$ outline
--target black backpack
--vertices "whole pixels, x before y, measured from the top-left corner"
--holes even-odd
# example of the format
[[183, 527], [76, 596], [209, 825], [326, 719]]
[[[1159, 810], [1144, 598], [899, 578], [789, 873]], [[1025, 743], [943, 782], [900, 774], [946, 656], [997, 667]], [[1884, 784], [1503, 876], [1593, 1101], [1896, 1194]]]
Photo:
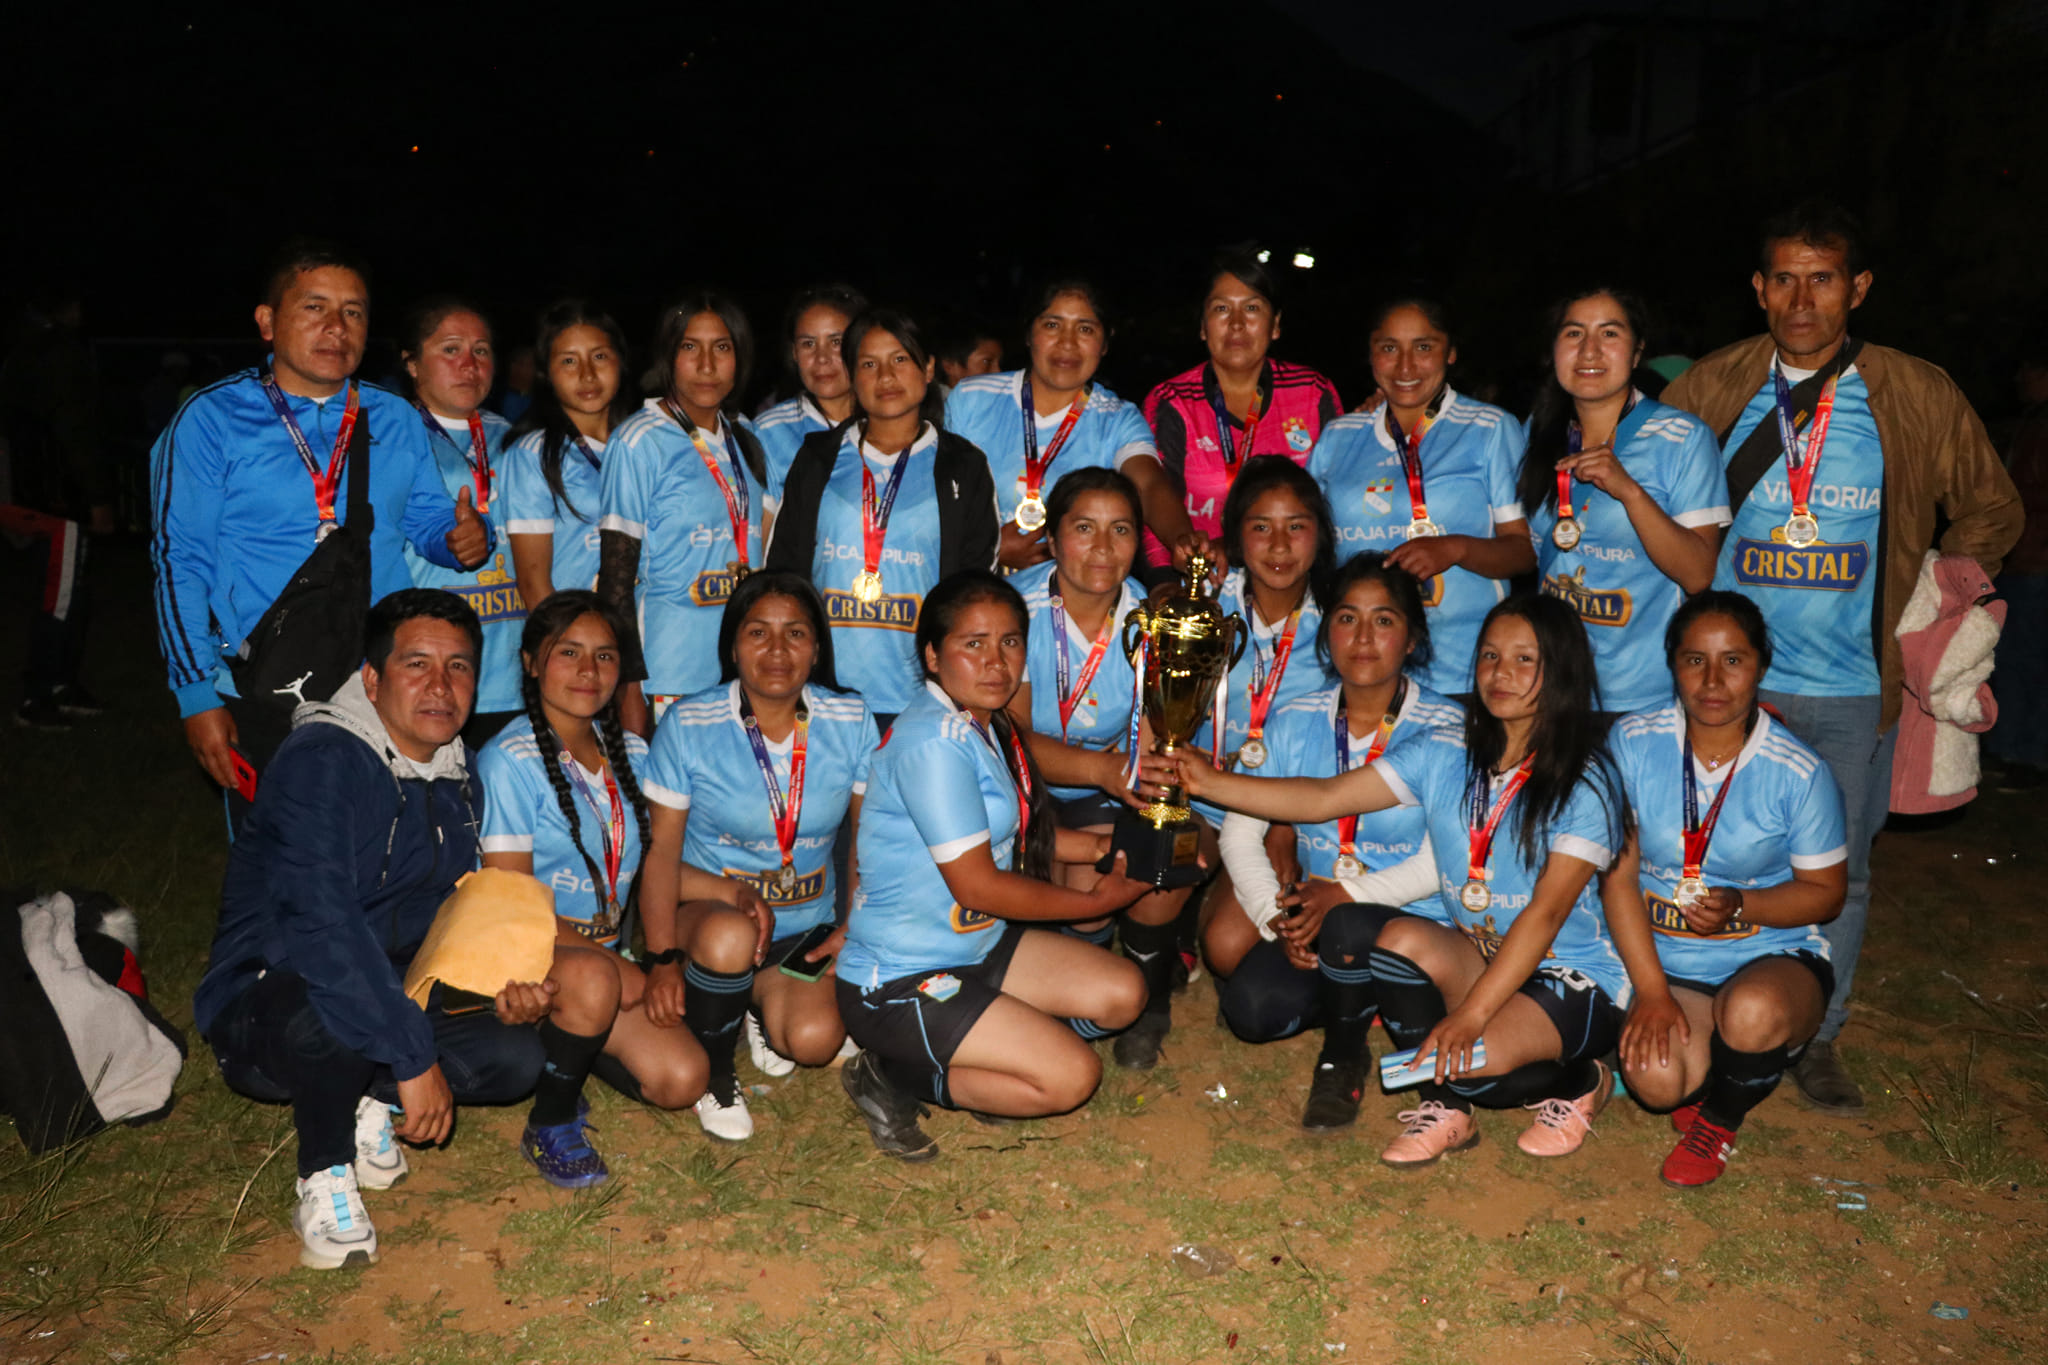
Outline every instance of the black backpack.
[[252, 629], [229, 666], [238, 692], [245, 702], [275, 712], [281, 734], [289, 729], [291, 714], [301, 702], [328, 700], [361, 664], [363, 629], [371, 599], [371, 539], [376, 517], [368, 496], [368, 420], [357, 422], [347, 452], [347, 517], [319, 541]]

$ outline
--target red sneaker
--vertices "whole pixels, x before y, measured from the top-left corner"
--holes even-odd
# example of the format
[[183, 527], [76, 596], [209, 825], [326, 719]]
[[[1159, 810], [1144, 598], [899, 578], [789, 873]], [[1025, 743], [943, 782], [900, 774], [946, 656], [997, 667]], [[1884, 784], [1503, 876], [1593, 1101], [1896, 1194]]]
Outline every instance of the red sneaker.
[[1665, 1184], [1678, 1188], [1693, 1188], [1710, 1184], [1722, 1175], [1735, 1148], [1735, 1132], [1698, 1116], [1687, 1132], [1663, 1163], [1659, 1176]]
[[1673, 1130], [1682, 1136], [1688, 1132], [1701, 1112], [1703, 1102], [1694, 1102], [1682, 1106], [1670, 1112], [1669, 1116]]

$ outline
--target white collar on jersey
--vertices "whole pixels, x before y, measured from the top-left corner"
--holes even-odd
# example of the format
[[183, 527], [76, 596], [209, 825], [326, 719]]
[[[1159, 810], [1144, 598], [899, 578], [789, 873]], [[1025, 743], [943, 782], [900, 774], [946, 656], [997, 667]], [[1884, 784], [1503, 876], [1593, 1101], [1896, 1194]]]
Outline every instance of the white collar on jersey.
[[[1740, 770], [1749, 763], [1762, 746], [1774, 723], [1771, 714], [1759, 705], [1756, 722], [1733, 763], [1719, 769], [1708, 769], [1696, 754], [1693, 760], [1695, 776], [1703, 786], [1714, 786]], [[1673, 702], [1678, 721], [1675, 743], [1682, 763], [1688, 722], [1682, 703]]]
[[[1395, 445], [1387, 429], [1385, 404], [1383, 404], [1372, 412], [1372, 430], [1379, 443], [1389, 452], [1395, 451]], [[1448, 383], [1443, 392], [1443, 401], [1433, 422], [1442, 420], [1461, 401], [1461, 397]]]
[[[729, 686], [728, 697], [729, 714], [734, 723], [744, 731], [745, 723], [741, 707], [741, 683], [736, 677]], [[769, 750], [779, 754], [791, 751], [793, 744], [793, 735], [780, 741], [769, 739], [764, 733], [762, 737]], [[807, 682], [802, 692], [802, 701], [807, 711], [815, 712], [815, 698]]]

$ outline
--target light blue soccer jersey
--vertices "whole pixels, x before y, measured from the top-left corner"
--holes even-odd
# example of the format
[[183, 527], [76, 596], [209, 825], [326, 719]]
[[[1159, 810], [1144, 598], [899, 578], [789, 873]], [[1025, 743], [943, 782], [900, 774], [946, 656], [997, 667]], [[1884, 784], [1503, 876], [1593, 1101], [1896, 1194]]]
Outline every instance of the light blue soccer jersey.
[[[516, 583], [506, 532], [509, 514], [499, 473], [505, 464], [504, 443], [511, 424], [486, 409], [481, 416], [493, 482], [484, 515], [495, 531], [495, 544], [488, 559], [473, 572], [446, 568], [423, 558], [409, 542], [403, 551], [414, 586], [444, 589], [462, 597], [475, 610], [482, 625], [484, 642], [473, 709], [479, 713], [503, 712], [523, 707], [519, 642], [526, 614]], [[451, 499], [470, 487], [472, 505], [479, 501], [469, 461], [470, 435], [467, 422], [451, 422], [421, 413], [437, 470]]]
[[771, 507], [779, 507], [784, 484], [802, 441], [815, 432], [829, 430], [835, 425], [816, 405], [808, 393], [801, 393], [761, 412], [753, 421], [753, 429], [762, 446], [766, 458], [767, 482]]
[[[1470, 795], [1464, 733], [1461, 724], [1434, 729], [1425, 741], [1388, 752], [1374, 766], [1405, 804], [1422, 806], [1439, 873], [1441, 902], [1446, 922], [1463, 932], [1489, 961], [1519, 915], [1528, 905], [1544, 864], [1524, 860], [1516, 836], [1518, 813], [1512, 804], [1499, 824], [1489, 856], [1491, 903], [1478, 915], [1464, 909], [1459, 896], [1468, 878]], [[1626, 1006], [1631, 995], [1626, 970], [1608, 932], [1595, 875], [1583, 889], [1557, 933], [1542, 965], [1579, 971], [1603, 988], [1617, 1005]], [[1591, 778], [1582, 779], [1549, 827], [1545, 853], [1575, 857], [1605, 870], [1622, 843], [1618, 789], [1604, 803]], [[1487, 803], [1499, 797], [1505, 778], [1493, 778]]]
[[[923, 673], [912, 639], [922, 599], [939, 580], [940, 528], [934, 476], [938, 432], [927, 424], [909, 450], [891, 458], [862, 445], [857, 426], [846, 429], [835, 465], [821, 494], [811, 577], [825, 601], [832, 627], [837, 681], [861, 693], [874, 713], [888, 716], [902, 711], [922, 691]], [[864, 565], [861, 462], [864, 458], [874, 476], [878, 501], [884, 494], [897, 459], [908, 459], [888, 521], [879, 568], [885, 593], [876, 603], [860, 603], [851, 590]]]
[[[1236, 613], [1250, 630], [1244, 652], [1226, 679], [1225, 735], [1219, 750], [1226, 757], [1240, 749], [1249, 735], [1251, 698], [1255, 685], [1265, 682], [1276, 661], [1276, 644], [1287, 622], [1265, 623], [1252, 605], [1244, 568], [1228, 570], [1216, 600], [1225, 616]], [[1290, 656], [1267, 715], [1268, 728], [1279, 710], [1291, 702], [1329, 687], [1334, 679], [1322, 664], [1315, 646], [1322, 618], [1313, 592], [1304, 593]], [[1190, 741], [1195, 748], [1212, 749], [1212, 723], [1206, 719]], [[1225, 812], [1208, 802], [1195, 802], [1196, 808], [1217, 825]]]
[[[1838, 383], [1836, 401], [1811, 493], [1810, 510], [1820, 526], [1820, 542], [1801, 550], [1783, 542], [1782, 527], [1791, 514], [1790, 492], [1782, 454], [1757, 483], [1741, 507], [1723, 547], [1713, 586], [1743, 592], [1759, 604], [1774, 639], [1798, 646], [1780, 648], [1769, 676], [1772, 689], [1804, 696], [1870, 696], [1881, 691], [1871, 629], [1876, 576], [1883, 571], [1876, 552], [1883, 486], [1883, 457], [1865, 383], [1853, 365]], [[1776, 423], [1774, 385], [1768, 379], [1732, 428], [1724, 453], [1731, 458], [1760, 421]], [[1796, 383], [1802, 374], [1787, 370], [1788, 381]], [[1808, 432], [1800, 433], [1802, 454]]]
[[[1296, 699], [1280, 711], [1267, 730], [1270, 759], [1257, 773], [1262, 777], [1330, 778], [1337, 775], [1336, 714], [1342, 691], [1341, 683]], [[1360, 815], [1355, 834], [1355, 855], [1369, 872], [1386, 871], [1420, 850], [1427, 833], [1424, 812], [1411, 805]], [[1385, 753], [1392, 753], [1426, 741], [1433, 730], [1463, 725], [1463, 709], [1411, 679]], [[1335, 862], [1341, 850], [1337, 820], [1312, 824], [1295, 823], [1297, 858], [1306, 877], [1335, 881]], [[1346, 771], [1362, 766], [1376, 734], [1377, 715], [1365, 734], [1349, 736]], [[1435, 920], [1444, 918], [1434, 895], [1407, 908]], [[1347, 733], [1354, 727], [1347, 717]]]
[[[1110, 642], [1093, 678], [1075, 706], [1065, 738], [1074, 747], [1102, 750], [1116, 748], [1125, 743], [1133, 707], [1135, 674], [1122, 646], [1124, 619], [1142, 601], [1142, 590], [1128, 578], [1110, 615]], [[1056, 738], [1061, 736], [1058, 677], [1060, 642], [1051, 608], [1055, 564], [1050, 561], [1019, 571], [1010, 581], [1024, 597], [1030, 621], [1027, 649], [1027, 674], [1031, 689], [1032, 730]], [[1065, 621], [1069, 686], [1077, 686], [1094, 642], [1070, 618]], [[1050, 790], [1057, 801], [1074, 800], [1091, 794], [1090, 789], [1054, 786]]]
[[[1025, 492], [1022, 388], [1025, 370], [966, 378], [948, 396], [945, 411], [946, 428], [970, 441], [986, 455], [995, 486], [999, 521], [1010, 522]], [[1044, 472], [1040, 497], [1047, 495], [1060, 477], [1071, 470], [1090, 467], [1121, 468], [1126, 461], [1141, 456], [1158, 459], [1153, 434], [1140, 409], [1098, 383], [1091, 386], [1086, 406], [1053, 463]], [[1038, 452], [1044, 456], [1068, 412], [1064, 407], [1049, 417], [1035, 418]]]
[[980, 963], [1001, 937], [1003, 921], [957, 904], [938, 867], [987, 842], [997, 868], [1011, 870], [1019, 824], [1018, 794], [992, 735], [987, 736], [934, 684], [926, 684], [898, 717], [888, 738], [876, 753], [856, 836], [859, 864], [865, 870], [852, 902], [847, 938], [840, 956], [839, 977], [865, 990], [913, 973]]
[[[606, 871], [605, 840], [611, 816], [603, 772], [569, 773], [573, 759], [562, 759], [562, 769], [577, 808], [577, 838], [573, 838], [548, 775], [530, 718], [516, 717], [478, 752], [477, 769], [484, 796], [480, 846], [484, 853], [530, 853], [533, 875], [554, 892], [556, 916], [584, 926], [592, 939], [607, 947], [616, 945], [618, 925], [599, 923], [604, 895], [578, 849], [586, 851], [601, 875]], [[625, 899], [643, 856], [637, 820], [623, 790], [624, 832], [617, 895]], [[648, 745], [630, 732], [625, 734], [626, 753], [636, 775], [644, 783]]]
[[[1733, 767], [1715, 773], [1694, 758], [1697, 812], [1704, 819], [1724, 782], [1732, 782], [1709, 844], [1701, 875], [1710, 887], [1765, 888], [1791, 881], [1795, 869], [1815, 870], [1842, 864], [1847, 858], [1845, 815], [1840, 791], [1825, 761], [1766, 712], [1762, 712]], [[1683, 868], [1684, 797], [1682, 784], [1684, 713], [1675, 703], [1622, 718], [1609, 742], [1638, 822], [1642, 887], [1660, 959], [1669, 976], [1719, 985], [1754, 958], [1803, 951], [1828, 959], [1828, 945], [1819, 925], [1785, 928], [1731, 923], [1712, 936], [1693, 933], [1672, 897]]]
[[[752, 881], [776, 915], [775, 936], [799, 933], [832, 918], [836, 901], [831, 849], [852, 797], [866, 792], [877, 736], [874, 721], [860, 698], [807, 686], [803, 695], [809, 711], [805, 787], [792, 861], [799, 881], [792, 895], [778, 897], [769, 891], [764, 878], [782, 865], [767, 790], [740, 714], [740, 684], [736, 680], [679, 700], [663, 713], [641, 778], [649, 801], [688, 812], [682, 861], [708, 873]], [[778, 788], [788, 798], [794, 735], [767, 745]]]
[[506, 448], [499, 496], [506, 502], [506, 529], [513, 535], [551, 535], [550, 583], [558, 590], [595, 588], [600, 560], [600, 520], [603, 503], [602, 444], [565, 442], [561, 452], [560, 470], [565, 500], [556, 500], [540, 468], [544, 432], [535, 429]]
[[[648, 675], [642, 687], [648, 695], [675, 696], [693, 694], [715, 683], [720, 672], [716, 649], [721, 613], [736, 581], [731, 565], [740, 558], [725, 499], [688, 434], [652, 399], [612, 433], [603, 456], [602, 529], [624, 533], [641, 542], [637, 604], [643, 654]], [[742, 458], [737, 463], [746, 491], [746, 563], [758, 568], [763, 561], [761, 529], [766, 491]], [[733, 480], [734, 461], [728, 457], [722, 434], [701, 433], [727, 481]]]
[[[1520, 425], [1505, 411], [1449, 391], [1418, 449], [1428, 516], [1448, 534], [1490, 538], [1498, 525], [1524, 519], [1515, 488], [1524, 445]], [[1411, 521], [1411, 498], [1401, 459], [1382, 412], [1343, 416], [1324, 428], [1306, 466], [1328, 499], [1337, 528], [1339, 561], [1364, 550], [1390, 551], [1405, 542]], [[1446, 695], [1470, 692], [1473, 654], [1484, 615], [1507, 595], [1508, 583], [1453, 566], [1423, 587], [1434, 656], [1421, 675], [1427, 686]]]
[[[1630, 712], [1658, 704], [1671, 696], [1671, 681], [1662, 646], [1665, 628], [1686, 593], [1652, 562], [1622, 504], [1586, 483], [1574, 481], [1570, 499], [1583, 536], [1572, 551], [1560, 551], [1551, 538], [1558, 514], [1548, 502], [1530, 511], [1530, 524], [1544, 592], [1572, 606], [1584, 622], [1597, 666], [1602, 709]], [[1640, 396], [1615, 433], [1614, 443], [1621, 466], [1679, 526], [1689, 529], [1730, 524], [1725, 476], [1713, 434], [1699, 418]]]

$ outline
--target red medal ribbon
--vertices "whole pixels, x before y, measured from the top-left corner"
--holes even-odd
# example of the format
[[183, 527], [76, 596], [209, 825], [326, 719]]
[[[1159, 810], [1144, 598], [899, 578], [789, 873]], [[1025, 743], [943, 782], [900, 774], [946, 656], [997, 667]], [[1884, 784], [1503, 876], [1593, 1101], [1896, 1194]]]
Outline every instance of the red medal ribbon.
[[676, 406], [664, 399], [662, 405], [664, 410], [688, 435], [722, 495], [726, 505], [739, 569], [746, 569], [748, 564], [749, 493], [740, 469], [737, 433], [727, 427], [723, 437], [733, 468], [733, 477], [728, 479], [696, 425]]
[[1056, 459], [1086, 408], [1089, 395], [1085, 387], [1073, 401], [1055, 434], [1041, 456], [1037, 443], [1037, 417], [1034, 406], [1032, 384], [1027, 370], [1022, 380], [1021, 399], [1024, 427], [1025, 500], [1040, 499], [1045, 473]]
[[[904, 471], [910, 461], [915, 442], [901, 452], [890, 472], [888, 482], [879, 499], [874, 476], [863, 450], [860, 461], [863, 483], [862, 514], [863, 558], [865, 573], [876, 574], [879, 569], [888, 525]], [[859, 440], [865, 445], [864, 431]]]
[[1062, 597], [1054, 594], [1049, 601], [1059, 648], [1056, 656], [1058, 699], [1062, 742], [1066, 741], [1071, 718], [1082, 696], [1086, 694], [1106, 654], [1115, 622], [1115, 610], [1108, 614], [1073, 687], [1069, 692], [1069, 665], [1067, 621]]
[[1479, 774], [1474, 784], [1468, 833], [1469, 837], [1468, 881], [1488, 881], [1487, 865], [1494, 836], [1507, 808], [1530, 776], [1535, 755], [1532, 750], [1508, 778], [1502, 791], [1488, 811], [1484, 805], [1489, 784], [1485, 774]]
[[[1809, 516], [1810, 493], [1821, 458], [1835, 400], [1838, 375], [1829, 377], [1816, 404], [1803, 458], [1794, 461], [1795, 438], [1786, 439], [1787, 481], [1794, 516]], [[1782, 415], [1789, 403], [1789, 391], [1780, 403], [1781, 421], [1790, 424]], [[1786, 386], [1781, 372], [1777, 381], [1782, 390]]]
[[1560, 521], [1570, 519], [1574, 516], [1571, 500], [1572, 475], [1569, 469], [1559, 469], [1557, 473], [1558, 499], [1557, 517]]
[[[1017, 792], [1019, 812], [1017, 829], [1013, 846], [1013, 867], [1020, 862], [1030, 819], [1030, 804], [1032, 785], [1027, 754], [1014, 724], [1009, 728], [1009, 742], [1015, 762], [1013, 784]], [[997, 749], [990, 732], [990, 728], [963, 707], [962, 712], [992, 749]]]
[[475, 491], [475, 510], [480, 515], [487, 514], [494, 483], [494, 472], [490, 465], [483, 421], [479, 412], [472, 411], [467, 418], [470, 436], [470, 448], [468, 460], [473, 476]]
[[[611, 766], [607, 760], [603, 770], [609, 809], [608, 823], [603, 831], [604, 839], [603, 855], [607, 879], [605, 894], [605, 907], [608, 912], [618, 905], [617, 891], [621, 873], [625, 832], [625, 813], [620, 791]], [[560, 764], [568, 770], [581, 797], [601, 818], [607, 818], [604, 810], [598, 806], [583, 777], [581, 767], [566, 750], [560, 756]]]
[[1400, 455], [1411, 498], [1411, 521], [1417, 524], [1428, 520], [1419, 450], [1424, 437], [1437, 416], [1448, 390], [1447, 386], [1439, 391], [1411, 432], [1404, 434], [1389, 402], [1386, 408], [1386, 423], [1394, 444]]
[[1682, 753], [1684, 792], [1684, 827], [1682, 833], [1682, 865], [1681, 880], [1701, 878], [1704, 860], [1724, 801], [1736, 774], [1732, 768], [1724, 779], [1704, 819], [1699, 819], [1693, 753], [1688, 732], [1684, 739]]
[[1254, 639], [1254, 681], [1248, 689], [1248, 738], [1262, 739], [1264, 721], [1276, 696], [1291, 654], [1300, 614], [1298, 607], [1290, 616], [1274, 648], [1274, 661], [1271, 671], [1262, 679], [1258, 679], [1259, 663]]
[[360, 411], [358, 385], [353, 379], [348, 382], [344, 412], [338, 428], [334, 445], [324, 472], [320, 468], [302, 431], [291, 414], [281, 390], [272, 375], [264, 374], [261, 383], [277, 414], [285, 426], [295, 448], [312, 479], [319, 519], [323, 523], [335, 523], [337, 494], [346, 463], [348, 449]]
[[[1407, 681], [1404, 676], [1400, 682], [1388, 710], [1383, 716], [1360, 766], [1369, 767], [1382, 755], [1396, 726], [1407, 693]], [[1340, 690], [1335, 716], [1335, 741], [1338, 777], [1350, 770], [1347, 708]], [[1338, 818], [1339, 856], [1356, 859], [1355, 843], [1359, 814], [1350, 814]]]
[[807, 752], [808, 709], [800, 700], [797, 707], [791, 754], [789, 790], [786, 798], [776, 783], [769, 754], [756, 717], [742, 692], [740, 702], [743, 725], [767, 791], [782, 870], [792, 871], [804, 790]]

